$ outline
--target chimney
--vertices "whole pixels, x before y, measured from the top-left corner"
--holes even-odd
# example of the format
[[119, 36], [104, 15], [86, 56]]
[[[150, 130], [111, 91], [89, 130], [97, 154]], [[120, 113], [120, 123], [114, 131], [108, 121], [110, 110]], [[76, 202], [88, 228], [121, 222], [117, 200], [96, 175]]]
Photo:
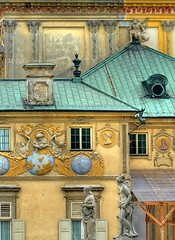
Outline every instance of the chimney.
[[27, 74], [26, 78], [27, 86], [27, 101], [29, 105], [52, 105], [53, 103], [53, 70], [55, 66], [54, 64], [50, 63], [31, 63], [24, 65], [23, 69], [25, 69]]

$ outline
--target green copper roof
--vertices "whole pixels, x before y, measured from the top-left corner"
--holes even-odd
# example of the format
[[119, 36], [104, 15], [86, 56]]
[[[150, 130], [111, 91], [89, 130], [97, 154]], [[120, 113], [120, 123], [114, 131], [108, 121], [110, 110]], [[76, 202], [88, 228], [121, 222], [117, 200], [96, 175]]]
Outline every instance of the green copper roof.
[[50, 106], [30, 106], [26, 104], [26, 80], [6, 79], [0, 79], [0, 111], [10, 111], [14, 110], [21, 111], [25, 110], [26, 111], [39, 110], [48, 111], [52, 110], [59, 111], [133, 111], [137, 111], [138, 109], [122, 101], [117, 99], [109, 94], [103, 93], [97, 89], [90, 87], [83, 83], [74, 83], [72, 79], [54, 79], [54, 104]]
[[[120, 51], [111, 56], [94, 67], [82, 75], [82, 81], [88, 85], [97, 88], [103, 92], [107, 93], [140, 109], [145, 109], [144, 116], [155, 117], [166, 117], [175, 116], [175, 58], [169, 56], [146, 46], [144, 46], [138, 43], [132, 43]], [[147, 94], [143, 85], [142, 82], [148, 79], [152, 74], [161, 74], [167, 77], [168, 83], [166, 86], [166, 92], [171, 97], [166, 99], [160, 98], [150, 98], [146, 97]]]
[[[130, 44], [126, 47], [98, 64], [82, 75], [81, 79], [61, 79], [55, 78], [53, 86], [54, 92], [54, 104], [49, 106], [29, 106], [26, 101], [26, 80], [2, 79], [0, 81], [0, 111], [10, 111], [14, 110], [21, 111], [100, 111], [131, 111], [135, 112], [142, 109], [145, 109], [144, 114], [145, 117], [175, 117], [175, 58], [169, 56], [135, 42]], [[148, 97], [145, 85], [142, 83], [155, 74], [161, 74], [167, 79], [166, 92], [169, 98], [156, 98]]]

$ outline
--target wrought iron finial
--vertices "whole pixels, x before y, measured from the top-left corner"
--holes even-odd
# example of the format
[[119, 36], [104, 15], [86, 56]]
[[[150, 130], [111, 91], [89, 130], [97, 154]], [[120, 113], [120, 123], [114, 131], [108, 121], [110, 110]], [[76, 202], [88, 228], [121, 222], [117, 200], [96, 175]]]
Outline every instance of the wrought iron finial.
[[78, 69], [80, 65], [81, 61], [78, 57], [78, 56], [77, 52], [75, 55], [75, 58], [72, 62], [74, 63], [75, 71], [74, 69], [73, 73], [75, 77], [80, 77], [81, 73], [82, 72]]

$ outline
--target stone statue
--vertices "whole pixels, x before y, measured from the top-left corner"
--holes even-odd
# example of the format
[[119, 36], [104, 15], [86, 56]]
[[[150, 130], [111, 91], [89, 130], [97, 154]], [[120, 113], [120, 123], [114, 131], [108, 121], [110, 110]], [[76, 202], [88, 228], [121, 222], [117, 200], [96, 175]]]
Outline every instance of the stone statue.
[[39, 132], [35, 137], [35, 139], [33, 143], [33, 148], [35, 152], [38, 152], [39, 150], [46, 149], [44, 148], [51, 146], [47, 143], [47, 139], [44, 137], [44, 133], [43, 132]]
[[96, 225], [95, 208], [95, 200], [91, 190], [90, 187], [86, 186], [83, 189], [83, 190], [86, 195], [86, 197], [84, 201], [81, 205], [82, 215], [83, 224], [84, 228], [84, 239], [82, 240], [95, 240], [96, 238], [95, 233]]
[[118, 236], [117, 236], [112, 239], [125, 239], [125, 237], [132, 238], [134, 238], [138, 236], [138, 235], [133, 225], [133, 202], [131, 201], [132, 197], [132, 196], [128, 187], [125, 181], [125, 176], [123, 175], [119, 176], [116, 179], [120, 189], [120, 198], [121, 196], [120, 204], [120, 213], [118, 218], [119, 220], [119, 232]]
[[143, 18], [145, 19], [139, 21], [138, 19], [134, 18], [132, 23], [128, 30], [129, 30], [130, 36], [130, 42], [134, 41], [133, 40], [133, 38], [137, 39], [141, 42], [144, 42], [149, 40], [149, 38], [144, 36], [146, 28], [147, 28], [147, 24], [146, 23], [148, 19], [147, 18]]

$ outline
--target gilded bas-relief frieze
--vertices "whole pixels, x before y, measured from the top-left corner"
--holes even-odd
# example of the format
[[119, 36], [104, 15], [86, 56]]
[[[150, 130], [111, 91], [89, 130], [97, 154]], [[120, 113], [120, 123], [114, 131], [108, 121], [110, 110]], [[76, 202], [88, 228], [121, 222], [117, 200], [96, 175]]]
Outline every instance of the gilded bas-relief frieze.
[[77, 152], [67, 151], [67, 145], [65, 141], [66, 137], [66, 132], [59, 127], [54, 125], [46, 126], [40, 124], [36, 126], [28, 125], [22, 126], [20, 130], [16, 131], [15, 133], [17, 140], [14, 152], [0, 152], [0, 175], [11, 176], [17, 176], [23, 174], [28, 171], [32, 175], [37, 176], [41, 176], [46, 175], [53, 170], [58, 174], [68, 176], [84, 175], [97, 176], [103, 175], [104, 171], [104, 166], [102, 157], [96, 152], [76, 151]]
[[153, 150], [155, 151], [153, 159], [154, 159], [154, 167], [158, 167], [162, 166], [173, 167], [172, 145], [173, 137], [169, 134], [164, 131], [161, 131], [161, 132], [153, 136]]

